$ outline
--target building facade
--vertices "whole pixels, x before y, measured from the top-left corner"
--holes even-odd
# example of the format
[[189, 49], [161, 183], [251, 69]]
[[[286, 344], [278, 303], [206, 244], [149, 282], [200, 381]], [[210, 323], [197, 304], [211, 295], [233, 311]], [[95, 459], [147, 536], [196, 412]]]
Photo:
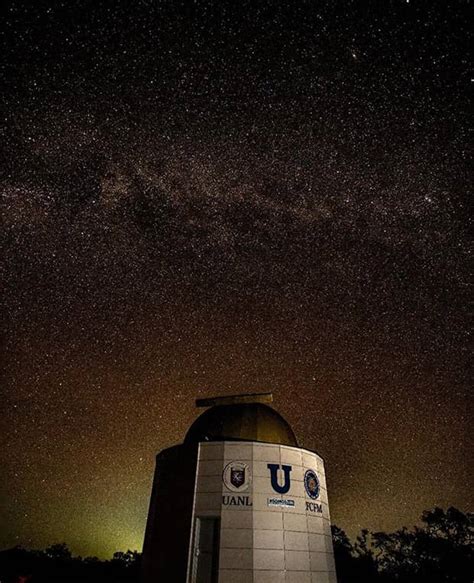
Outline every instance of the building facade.
[[276, 411], [262, 403], [234, 403], [230, 405], [216, 405], [201, 415], [189, 430], [183, 445], [167, 450], [158, 456], [144, 548], [145, 581], [150, 583], [336, 583], [327, 492], [323, 461], [317, 454], [300, 448], [290, 427]]

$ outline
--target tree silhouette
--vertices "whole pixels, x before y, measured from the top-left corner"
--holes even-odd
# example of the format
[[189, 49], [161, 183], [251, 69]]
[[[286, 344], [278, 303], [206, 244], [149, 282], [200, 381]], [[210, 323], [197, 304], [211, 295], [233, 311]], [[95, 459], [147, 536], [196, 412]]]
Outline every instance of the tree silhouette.
[[116, 552], [112, 560], [103, 562], [96, 557], [73, 557], [66, 544], [62, 543], [53, 545], [42, 551], [28, 550], [18, 547], [0, 552], [0, 582], [5, 583], [111, 583], [140, 583], [140, 555], [137, 551]]
[[474, 574], [474, 560], [472, 546], [474, 533], [473, 528], [473, 514], [465, 514], [452, 507], [445, 512], [439, 507], [422, 514], [423, 528], [416, 527], [411, 531], [405, 528], [391, 534], [381, 533], [373, 533], [373, 545], [379, 552], [377, 564], [381, 572], [402, 583], [410, 583], [416, 575], [416, 581], [430, 583], [472, 583]]
[[473, 514], [465, 514], [455, 508], [450, 507], [445, 513], [441, 508], [425, 511], [422, 516], [423, 527], [415, 527], [411, 530], [404, 528], [392, 533], [362, 531], [353, 546], [343, 531], [337, 527], [333, 527], [333, 541], [339, 583], [367, 583], [371, 582], [398, 583], [472, 583], [474, 574], [473, 544], [474, 540], [473, 521]]
[[66, 561], [72, 559], [72, 554], [68, 547], [66, 543], [56, 544], [52, 545], [46, 549], [45, 548], [44, 554], [49, 558], [55, 560], [59, 560]]

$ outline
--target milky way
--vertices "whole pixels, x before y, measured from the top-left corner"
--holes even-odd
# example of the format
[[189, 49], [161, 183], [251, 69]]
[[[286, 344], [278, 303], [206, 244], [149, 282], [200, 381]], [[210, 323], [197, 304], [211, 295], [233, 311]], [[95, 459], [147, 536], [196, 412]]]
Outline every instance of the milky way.
[[65, 540], [76, 553], [107, 555], [118, 549], [141, 547], [155, 453], [181, 440], [196, 414], [195, 397], [272, 389], [276, 408], [291, 422], [302, 446], [319, 452], [326, 460], [333, 521], [353, 534], [360, 528], [391, 529], [415, 523], [423, 509], [453, 504], [466, 511], [472, 506], [468, 462], [468, 295], [470, 282], [467, 195], [468, 181], [468, 126], [467, 3], [399, 2], [336, 3], [292, 2], [121, 2], [101, 6], [82, 0], [73, 4], [8, 2], [3, 38], [3, 71], [6, 78], [4, 128], [6, 151], [2, 181], [4, 365], [2, 392], [6, 410], [2, 453], [3, 545], [43, 546]]

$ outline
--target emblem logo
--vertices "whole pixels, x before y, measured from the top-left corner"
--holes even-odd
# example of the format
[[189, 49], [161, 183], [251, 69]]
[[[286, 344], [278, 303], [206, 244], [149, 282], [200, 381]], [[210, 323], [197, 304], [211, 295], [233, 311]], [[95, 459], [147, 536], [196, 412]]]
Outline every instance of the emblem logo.
[[250, 484], [251, 476], [249, 465], [242, 462], [232, 461], [224, 467], [223, 476], [223, 482], [228, 489], [235, 492], [242, 492], [247, 490]]
[[272, 487], [276, 492], [281, 494], [285, 494], [289, 491], [291, 483], [290, 477], [290, 473], [292, 470], [292, 466], [286, 465], [281, 466], [284, 476], [284, 482], [281, 486], [278, 481], [278, 475], [277, 473], [280, 468], [280, 464], [267, 464], [267, 466], [270, 471], [271, 483]]
[[305, 472], [304, 479], [304, 483], [306, 491], [309, 497], [313, 499], [317, 499], [319, 495], [320, 491], [320, 485], [319, 480], [314, 470], [309, 469]]

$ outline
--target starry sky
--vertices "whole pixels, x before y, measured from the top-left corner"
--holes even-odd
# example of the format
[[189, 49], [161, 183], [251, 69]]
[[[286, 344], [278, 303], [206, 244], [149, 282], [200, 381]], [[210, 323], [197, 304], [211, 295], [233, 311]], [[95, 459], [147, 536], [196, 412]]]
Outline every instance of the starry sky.
[[438, 505], [472, 509], [469, 424], [468, 323], [469, 288], [468, 141], [468, 2], [407, 0], [368, 1], [238, 0], [37, 1], [7, 0], [2, 36], [3, 108], [2, 201], [2, 348], [1, 547], [17, 544], [39, 548], [65, 540], [76, 554], [107, 556], [118, 549], [141, 549], [156, 452], [181, 441], [197, 414], [196, 397], [273, 390], [276, 408], [292, 425], [302, 446], [325, 458], [333, 522], [353, 535], [361, 528], [384, 530], [414, 525], [423, 510]]

